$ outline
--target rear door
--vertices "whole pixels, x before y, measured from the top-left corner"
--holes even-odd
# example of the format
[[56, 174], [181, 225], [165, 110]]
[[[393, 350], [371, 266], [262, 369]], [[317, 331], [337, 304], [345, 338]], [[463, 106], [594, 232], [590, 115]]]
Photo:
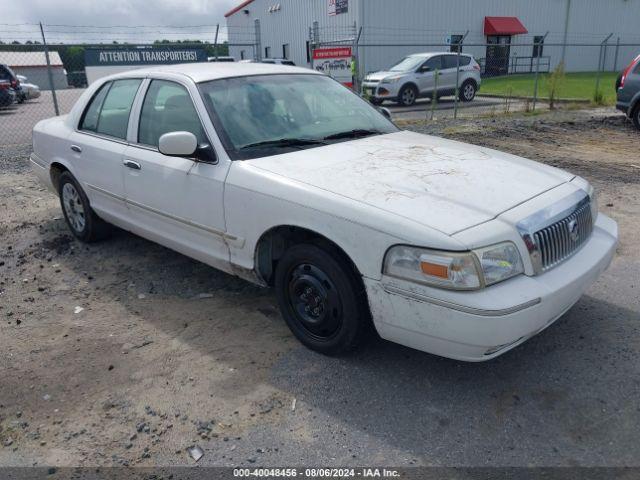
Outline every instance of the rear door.
[[69, 154], [76, 169], [75, 173], [89, 198], [93, 209], [100, 213], [108, 220], [112, 217], [119, 218], [127, 218], [127, 209], [124, 200], [124, 184], [122, 166], [122, 156], [126, 147], [128, 126], [132, 107], [136, 94], [142, 82], [142, 78], [118, 80], [106, 83], [96, 92], [83, 113], [77, 128], [68, 139]]
[[132, 128], [133, 137], [125, 150], [122, 166], [127, 202], [130, 210], [135, 232], [222, 270], [229, 271], [229, 260], [223, 203], [224, 182], [229, 163], [212, 160], [206, 163], [195, 159], [162, 155], [158, 149], [159, 139], [163, 134], [176, 131], [187, 131], [195, 134], [199, 145], [212, 145], [202, 121], [193, 100], [199, 96], [194, 87], [176, 80], [152, 79], [136, 110], [139, 114]]
[[[444, 90], [448, 92], [451, 92], [455, 90], [457, 71], [458, 56], [453, 54], [452, 54], [442, 56], [442, 70], [439, 79], [439, 91]], [[463, 57], [460, 57], [462, 63]]]

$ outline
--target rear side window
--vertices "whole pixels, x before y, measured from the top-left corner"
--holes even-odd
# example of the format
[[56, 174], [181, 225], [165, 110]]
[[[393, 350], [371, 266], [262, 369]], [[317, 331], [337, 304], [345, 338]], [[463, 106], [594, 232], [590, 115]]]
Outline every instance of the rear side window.
[[9, 68], [2, 65], [0, 65], [0, 80], [9, 81], [12, 79], [8, 69]]
[[95, 132], [97, 131], [98, 120], [102, 104], [111, 84], [110, 82], [102, 86], [97, 93], [96, 93], [83, 114], [83, 118], [81, 122], [80, 129]]
[[[453, 68], [453, 69], [457, 68], [458, 62], [456, 55], [447, 55], [443, 57], [443, 69], [449, 69]], [[466, 66], [470, 64], [470, 57], [460, 55], [459, 63], [460, 67]]]
[[137, 79], [122, 80], [114, 81], [109, 90], [103, 103], [99, 117], [97, 128], [97, 133], [107, 135], [121, 139], [126, 139], [129, 117], [135, 96], [142, 80]]
[[94, 97], [85, 111], [80, 128], [86, 130], [126, 140], [129, 118], [134, 98], [141, 83], [142, 79], [127, 79], [125, 80], [118, 80], [104, 85]]
[[188, 131], [195, 135], [199, 144], [208, 143], [199, 118], [188, 92], [182, 85], [173, 82], [161, 80], [153, 80], [150, 85], [145, 97], [140, 116], [138, 138], [138, 143], [158, 147], [159, 137], [166, 133], [177, 131]]

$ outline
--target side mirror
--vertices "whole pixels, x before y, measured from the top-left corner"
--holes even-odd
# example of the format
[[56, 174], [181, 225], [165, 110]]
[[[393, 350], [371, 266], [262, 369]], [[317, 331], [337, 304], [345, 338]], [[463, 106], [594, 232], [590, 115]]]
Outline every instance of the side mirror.
[[379, 110], [381, 114], [391, 121], [391, 113], [389, 109], [385, 107], [380, 107]]
[[163, 134], [159, 139], [159, 144], [158, 149], [163, 155], [172, 156], [189, 157], [193, 156], [198, 146], [197, 144], [197, 140], [194, 134], [184, 131], [177, 131]]
[[423, 66], [418, 70], [420, 74], [421, 73], [426, 73], [431, 71], [431, 67], [427, 66]]

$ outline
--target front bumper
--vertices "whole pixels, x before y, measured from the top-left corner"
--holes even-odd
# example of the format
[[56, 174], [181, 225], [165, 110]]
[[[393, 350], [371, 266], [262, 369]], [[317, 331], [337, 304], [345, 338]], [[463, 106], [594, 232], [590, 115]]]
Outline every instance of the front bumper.
[[365, 81], [362, 85], [362, 93], [372, 98], [380, 100], [393, 100], [397, 98], [398, 94], [398, 90], [399, 86], [398, 83], [393, 84], [371, 83]]
[[381, 337], [416, 349], [442, 356], [467, 361], [485, 361], [496, 357], [522, 343], [546, 328], [573, 306], [609, 265], [614, 255], [618, 237], [617, 223], [600, 213], [589, 241], [568, 260], [538, 277], [521, 275], [482, 290], [467, 292], [441, 290], [384, 276], [381, 281], [365, 279], [370, 306], [375, 325]]

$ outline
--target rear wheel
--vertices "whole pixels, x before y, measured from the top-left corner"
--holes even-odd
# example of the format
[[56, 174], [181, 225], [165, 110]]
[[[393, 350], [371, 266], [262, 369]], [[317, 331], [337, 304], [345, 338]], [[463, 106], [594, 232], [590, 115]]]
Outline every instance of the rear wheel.
[[418, 92], [416, 88], [412, 85], [404, 85], [401, 89], [398, 95], [398, 103], [403, 106], [410, 106], [414, 105], [418, 96]]
[[639, 131], [640, 129], [640, 102], [638, 102], [638, 103], [635, 107], [631, 117], [634, 125]]
[[60, 175], [58, 189], [61, 205], [66, 222], [72, 233], [79, 239], [85, 242], [91, 242], [99, 240], [105, 237], [109, 231], [109, 225], [97, 216], [90, 206], [87, 196], [77, 181], [70, 172], [66, 171]]
[[475, 97], [477, 89], [476, 83], [472, 80], [466, 80], [462, 85], [459, 92], [459, 99], [464, 102], [468, 102], [472, 101]]
[[283, 316], [288, 326], [301, 343], [311, 349], [327, 355], [339, 354], [354, 348], [360, 343], [368, 326], [368, 318], [365, 293], [353, 270], [344, 264], [344, 260], [328, 249], [309, 244], [299, 244], [290, 248], [279, 261], [275, 273], [275, 287], [277, 299]]

